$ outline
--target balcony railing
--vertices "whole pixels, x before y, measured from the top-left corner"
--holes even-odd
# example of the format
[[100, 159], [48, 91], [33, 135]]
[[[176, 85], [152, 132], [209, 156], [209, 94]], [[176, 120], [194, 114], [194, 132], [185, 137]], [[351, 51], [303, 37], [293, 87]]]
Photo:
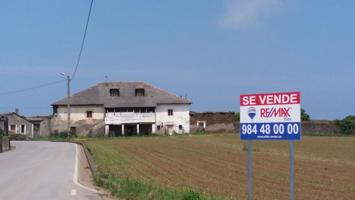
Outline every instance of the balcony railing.
[[155, 123], [155, 113], [143, 113], [125, 112], [121, 112], [119, 113], [106, 113], [105, 116], [105, 123], [108, 124], [118, 124], [137, 123]]

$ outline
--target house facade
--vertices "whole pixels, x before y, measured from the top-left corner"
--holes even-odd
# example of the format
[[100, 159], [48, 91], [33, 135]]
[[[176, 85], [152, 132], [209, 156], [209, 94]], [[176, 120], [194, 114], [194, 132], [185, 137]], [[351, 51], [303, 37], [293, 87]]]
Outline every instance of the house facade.
[[[70, 125], [71, 132], [84, 135], [95, 134], [103, 134], [113, 136], [119, 136], [142, 135], [157, 134], [190, 133], [190, 114], [189, 116], [191, 101], [143, 82], [109, 82], [107, 83], [101, 83], [82, 91], [72, 95], [70, 99], [71, 107], [71, 112], [70, 116], [71, 120]], [[53, 110], [53, 116], [51, 125], [52, 131], [59, 132], [67, 130], [67, 116], [68, 118], [67, 107], [68, 99], [65, 98], [52, 104]]]
[[51, 128], [50, 126], [51, 116], [29, 116], [31, 117], [26, 117], [27, 120], [33, 124], [33, 137], [45, 136], [49, 136], [50, 134]]
[[7, 118], [7, 122], [8, 130], [9, 134], [21, 134], [26, 135], [30, 137], [33, 137], [34, 130], [32, 129], [34, 128], [32, 123], [27, 120], [26, 117], [22, 116], [15, 112], [12, 112], [8, 113], [0, 113], [0, 117], [5, 117]]

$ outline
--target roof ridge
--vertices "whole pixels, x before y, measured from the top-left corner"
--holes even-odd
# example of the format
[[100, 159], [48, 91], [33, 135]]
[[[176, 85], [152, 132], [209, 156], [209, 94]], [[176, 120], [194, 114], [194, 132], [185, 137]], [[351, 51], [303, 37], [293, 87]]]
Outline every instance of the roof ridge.
[[[191, 104], [191, 101], [180, 96], [174, 93], [160, 88], [146, 82], [142, 81], [128, 82], [130, 81], [121, 82], [115, 81], [117, 82], [102, 82], [92, 86], [88, 88], [71, 95], [72, 100], [71, 103], [72, 105], [76, 104], [81, 105], [107, 105], [124, 106], [127, 104], [154, 105], [163, 103]], [[152, 90], [152, 95], [146, 95], [144, 99], [140, 98], [136, 98], [130, 99], [133, 94], [134, 97], [134, 92], [130, 91], [133, 87], [137, 88], [140, 87], [145, 88], [148, 90]], [[122, 98], [112, 98], [107, 90], [111, 88], [118, 87], [122, 88]], [[52, 104], [52, 106], [57, 105], [64, 105], [68, 101], [67, 97]]]
[[177, 98], [182, 100], [186, 100], [190, 102], [188, 99], [185, 99], [180, 96], [179, 96], [176, 94], [172, 92], [170, 92], [164, 89], [162, 89], [148, 83], [145, 83], [146, 85], [158, 90], [163, 91], [161, 92], [165, 92], [171, 95], [172, 95]]
[[[70, 95], [70, 99], [71, 98], [75, 96], [79, 95], [89, 90], [99, 86], [99, 84], [94, 84], [96, 85], [93, 85], [87, 88], [75, 93]], [[54, 105], [61, 101], [68, 101], [68, 97], [67, 96], [53, 103], [52, 105]]]
[[110, 81], [106, 82], [101, 82], [96, 85], [110, 84], [114, 84], [117, 83], [115, 84], [120, 83], [146, 83], [143, 81]]

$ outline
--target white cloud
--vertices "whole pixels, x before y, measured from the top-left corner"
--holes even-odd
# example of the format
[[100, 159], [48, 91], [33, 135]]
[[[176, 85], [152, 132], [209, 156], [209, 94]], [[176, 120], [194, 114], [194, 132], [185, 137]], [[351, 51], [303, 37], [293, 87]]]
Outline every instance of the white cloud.
[[230, 28], [234, 29], [243, 30], [251, 28], [255, 26], [261, 20], [267, 16], [270, 15], [279, 10], [284, 0], [228, 0], [227, 9], [225, 15], [219, 20], [218, 25], [225, 28]]

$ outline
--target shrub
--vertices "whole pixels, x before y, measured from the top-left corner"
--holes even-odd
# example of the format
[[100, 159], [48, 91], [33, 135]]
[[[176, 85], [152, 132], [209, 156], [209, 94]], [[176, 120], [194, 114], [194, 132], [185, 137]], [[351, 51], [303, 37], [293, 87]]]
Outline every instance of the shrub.
[[336, 125], [341, 129], [342, 133], [347, 134], [353, 134], [355, 129], [355, 117], [354, 115], [350, 115], [341, 120], [336, 120]]
[[5, 131], [4, 130], [0, 128], [0, 137], [5, 135]]
[[183, 200], [201, 200], [203, 199], [200, 194], [200, 193], [193, 191], [189, 190], [191, 191], [188, 191], [184, 192], [183, 196]]
[[306, 113], [306, 110], [302, 108], [301, 111], [301, 120], [304, 121], [309, 121], [310, 119], [310, 115]]
[[236, 112], [234, 116], [235, 120], [235, 121], [239, 122], [240, 120], [240, 112]]

